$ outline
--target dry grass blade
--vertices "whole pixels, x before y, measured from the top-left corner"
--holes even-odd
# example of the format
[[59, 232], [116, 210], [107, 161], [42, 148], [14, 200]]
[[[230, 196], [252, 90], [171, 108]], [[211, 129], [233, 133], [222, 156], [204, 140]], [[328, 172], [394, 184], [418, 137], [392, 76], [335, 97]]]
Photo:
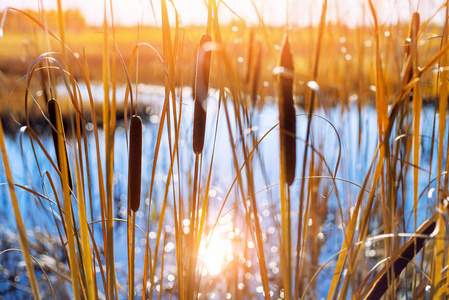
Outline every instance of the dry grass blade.
[[[447, 111], [448, 87], [448, 72], [446, 67], [441, 73], [440, 84], [439, 107], [439, 125], [438, 134], [439, 132], [438, 140], [443, 141], [445, 132]], [[438, 285], [441, 278], [441, 271], [443, 267], [444, 256], [447, 255], [447, 250], [445, 250], [445, 242], [444, 238], [446, 234], [445, 222], [440, 222], [438, 237], [443, 237], [443, 239], [437, 241], [435, 249], [435, 253], [437, 258], [435, 262], [435, 282], [434, 286]], [[446, 6], [445, 21], [440, 49], [444, 47], [448, 42], [446, 37], [449, 29], [448, 19], [449, 15], [449, 6]], [[438, 143], [438, 159], [437, 174], [442, 174], [443, 154], [443, 142]], [[442, 56], [439, 66], [447, 66], [449, 63], [449, 58], [447, 54]], [[449, 289], [449, 280], [446, 280], [446, 284], [442, 291], [445, 291], [447, 297]], [[444, 192], [447, 196], [447, 174], [445, 177]], [[437, 182], [437, 191], [441, 191], [440, 184], [440, 179]], [[440, 205], [440, 209], [444, 209], [442, 203], [437, 203]], [[438, 196], [437, 199], [442, 199], [442, 196]], [[448, 266], [448, 262], [446, 262], [446, 270]], [[446, 164], [448, 163], [447, 156], [446, 158]], [[434, 292], [435, 288], [431, 290]], [[447, 171], [447, 164], [446, 169]], [[446, 276], [447, 278], [447, 271]]]
[[196, 155], [202, 152], [204, 145], [204, 141], [206, 121], [206, 102], [209, 84], [210, 66], [211, 57], [210, 44], [212, 41], [210, 34], [205, 33], [201, 36], [198, 48], [196, 62], [197, 60], [195, 80], [193, 91], [194, 105], [193, 138], [193, 150]]
[[106, 162], [105, 166], [106, 174], [106, 205], [102, 209], [106, 218], [106, 258], [106, 264], [108, 287], [108, 292], [110, 297], [114, 297], [114, 294], [117, 290], [115, 275], [113, 237], [114, 234], [113, 229], [113, 173], [114, 132], [115, 118], [114, 105], [111, 105], [110, 89], [111, 75], [111, 59], [108, 36], [109, 27], [107, 17], [107, 6], [105, 0], [103, 15], [103, 36], [102, 71], [102, 82], [104, 99], [103, 102], [103, 127], [105, 139], [105, 150]]
[[76, 187], [78, 196], [79, 204], [78, 209], [79, 225], [79, 229], [81, 236], [79, 243], [81, 242], [81, 267], [84, 272], [84, 274], [88, 296], [87, 299], [94, 299], [97, 297], [96, 288], [95, 274], [92, 261], [91, 247], [89, 237], [89, 229], [88, 225], [87, 214], [84, 191], [83, 186], [83, 182], [81, 179], [80, 165], [77, 161], [76, 165]]
[[[444, 140], [444, 136], [446, 124], [447, 106], [447, 100], [449, 92], [448, 89], [448, 78], [449, 74], [447, 68], [443, 68], [439, 79], [440, 83], [439, 98], [439, 107], [438, 107], [440, 116], [439, 121], [438, 134], [438, 140], [442, 141]], [[440, 49], [444, 47], [448, 42], [446, 37], [448, 33], [449, 29], [448, 19], [449, 15], [449, 5], [446, 9], [446, 15], [445, 22], [443, 30], [443, 35], [441, 41]], [[443, 154], [443, 143], [438, 143], [438, 168], [437, 174], [442, 174]], [[449, 58], [447, 54], [444, 54], [440, 59], [439, 65], [443, 66], [447, 66], [449, 63]], [[440, 180], [437, 180], [437, 191], [440, 191]], [[447, 184], [445, 186], [445, 191], [447, 191]], [[445, 177], [447, 183], [447, 174]]]
[[295, 110], [293, 100], [293, 78], [294, 68], [293, 57], [291, 53], [288, 35], [285, 35], [281, 52], [280, 66], [285, 70], [279, 77], [280, 84], [279, 107], [280, 133], [280, 146], [282, 158], [281, 163], [281, 167], [288, 185], [291, 185], [294, 181], [296, 165], [296, 121]]
[[32, 291], [35, 299], [40, 299], [39, 293], [39, 289], [37, 283], [33, 264], [31, 260], [31, 256], [29, 250], [28, 240], [26, 231], [21, 215], [16, 194], [14, 188], [13, 183], [13, 179], [7, 156], [3, 129], [2, 122], [0, 122], [0, 144], [5, 172], [7, 178], [9, 189], [11, 199], [14, 212], [14, 216], [17, 224], [17, 228], [19, 232], [20, 244], [23, 251], [27, 271]]
[[140, 204], [141, 190], [141, 176], [142, 154], [142, 121], [139, 116], [133, 115], [131, 119], [130, 130], [129, 160], [128, 167], [128, 200], [130, 204], [130, 208], [135, 212], [137, 212], [139, 208]]
[[[420, 81], [417, 81], [413, 89], [413, 109], [414, 127], [413, 136], [414, 134], [413, 143], [413, 162], [417, 167], [419, 164], [420, 142], [419, 131], [420, 133], [420, 122], [422, 107], [422, 102], [420, 90]], [[411, 50], [410, 52], [412, 64], [412, 72], [417, 74], [418, 68], [417, 43], [418, 33], [419, 27], [420, 17], [418, 13], [414, 13], [413, 16], [410, 30]], [[414, 183], [413, 187], [414, 197], [415, 225], [416, 226], [417, 215], [418, 197], [419, 168], [413, 168]]]
[[[434, 232], [437, 224], [437, 217], [436, 215], [426, 221], [417, 229], [416, 234], [420, 236], [411, 237], [402, 248], [395, 253], [390, 261], [377, 275], [373, 281], [368, 293], [364, 299], [380, 299], [391, 285], [388, 280], [392, 280], [392, 275], [396, 280], [401, 273], [407, 266], [410, 262], [424, 246], [426, 242], [430, 239], [430, 235]], [[358, 291], [356, 295], [365, 294]]]
[[376, 75], [376, 108], [378, 116], [378, 122], [379, 138], [381, 145], [382, 143], [383, 136], [388, 123], [388, 117], [387, 102], [385, 94], [385, 83], [380, 50], [380, 30], [377, 17], [377, 13], [371, 0], [370, 0], [369, 5], [373, 16], [375, 28], [375, 45]]
[[[179, 164], [179, 158], [177, 154], [179, 135], [179, 128], [180, 124], [178, 121], [176, 111], [175, 85], [173, 80], [175, 76], [175, 63], [176, 51], [172, 50], [171, 29], [168, 16], [167, 8], [167, 4], [165, 0], [161, 0], [162, 28], [163, 50], [163, 56], [166, 69], [168, 69], [168, 76], [164, 77], [165, 89], [165, 97], [158, 134], [155, 151], [155, 161], [153, 165], [150, 193], [150, 200], [152, 193], [154, 174], [156, 163], [156, 158], [159, 150], [163, 127], [166, 122], [170, 162], [170, 166], [167, 175], [167, 180], [164, 193], [163, 201], [159, 217], [154, 256], [151, 263], [148, 263], [149, 256], [145, 252], [145, 260], [144, 264], [146, 270], [150, 265], [150, 285], [149, 298], [152, 299], [154, 290], [154, 282], [156, 275], [156, 268], [158, 264], [159, 247], [161, 240], [163, 225], [171, 178], [173, 174], [173, 170], [176, 160]], [[172, 130], [171, 111], [173, 111], [173, 123], [175, 139], [174, 146], [172, 142]], [[147, 277], [147, 272], [145, 269], [144, 274], [144, 286], [146, 286]], [[172, 96], [172, 107], [169, 105], [170, 95]], [[175, 45], [178, 38], [176, 29], [175, 38]], [[143, 288], [143, 298], [147, 292]], [[180, 279], [180, 286], [183, 284]], [[147, 230], [149, 230], [149, 221], [148, 226]], [[169, 2], [173, 5], [173, 1]], [[177, 21], [177, 27], [179, 25]]]
[[[71, 174], [66, 147], [63, 148], [63, 153], [60, 153], [58, 143], [58, 139], [57, 124], [58, 120], [62, 123], [62, 117], [58, 101], [54, 99], [50, 99], [47, 104], [47, 108], [50, 122], [52, 126], [52, 134], [58, 165], [60, 172], [62, 169], [61, 165], [63, 162], [66, 166], [68, 174], [68, 180], [70, 189], [73, 189], [72, 177]], [[65, 137], [64, 130], [62, 126], [62, 132], [61, 137]]]
[[[338, 290], [342, 280], [343, 272], [348, 256], [348, 249], [353, 246], [354, 237], [358, 221], [359, 214], [362, 214], [362, 205], [364, 202], [364, 193], [359, 193], [353, 214], [348, 223], [344, 241], [342, 245], [334, 271], [332, 280], [327, 297], [328, 300], [335, 299], [338, 295]], [[375, 164], [375, 160], [376, 156], [374, 156], [367, 173], [368, 174], [375, 168], [374, 177], [372, 183], [374, 187], [377, 186], [382, 168], [382, 164]], [[362, 218], [367, 219], [369, 218], [365, 216], [370, 216], [370, 213], [374, 197], [374, 193], [370, 192], [367, 204], [367, 211]], [[365, 190], [368, 184], [370, 177], [371, 176], [367, 175], [363, 182], [361, 190]], [[384, 157], [382, 153], [379, 153], [378, 161], [382, 161]]]

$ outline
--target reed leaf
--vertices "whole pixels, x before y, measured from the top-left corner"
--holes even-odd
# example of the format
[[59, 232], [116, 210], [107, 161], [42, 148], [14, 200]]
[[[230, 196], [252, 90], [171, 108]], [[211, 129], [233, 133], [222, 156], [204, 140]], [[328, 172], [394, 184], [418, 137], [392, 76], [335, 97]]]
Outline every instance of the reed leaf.
[[96, 287], [95, 274], [92, 262], [92, 256], [90, 243], [89, 236], [89, 232], [86, 206], [83, 183], [81, 179], [80, 164], [76, 162], [77, 173], [76, 171], [77, 177], [76, 183], [77, 183], [78, 204], [78, 209], [79, 225], [81, 237], [81, 251], [82, 263], [81, 265], [83, 269], [86, 283], [87, 295], [88, 299], [97, 299]]
[[[401, 297], [442, 299], [448, 295], [446, 220], [449, 183], [447, 151], [447, 110], [449, 62], [448, 23], [433, 25], [445, 8], [447, 21], [449, 0], [435, 6], [435, 13], [421, 24], [419, 12], [412, 13], [408, 36], [404, 21], [382, 23], [376, 1], [369, 0], [363, 8], [363, 24], [354, 29], [346, 26], [338, 4], [328, 6], [337, 22], [326, 22], [328, 0], [322, 0], [321, 20], [304, 30], [288, 21], [289, 9], [285, 27], [268, 26], [259, 2], [251, 0], [259, 24], [254, 26], [241, 17], [225, 1], [205, 0], [208, 12], [206, 28], [183, 25], [174, 0], [160, 0], [161, 31], [138, 25], [136, 40], [131, 29], [120, 26], [115, 32], [113, 0], [104, 0], [102, 33], [85, 44], [71, 37], [85, 32], [67, 30], [61, 0], [57, 0], [56, 20], [50, 20], [42, 6], [37, 13], [7, 7], [0, 24], [1, 45], [9, 45], [2, 32], [19, 22], [5, 23], [6, 11], [28, 22], [35, 32], [26, 46], [26, 55], [31, 55], [29, 71], [15, 84], [9, 100], [12, 120], [27, 124], [20, 129], [20, 148], [28, 183], [12, 183], [12, 171], [5, 166], [5, 196], [11, 200], [19, 234], [13, 243], [22, 246], [31, 296], [46, 298], [59, 280], [64, 283], [64, 292], [74, 299], [159, 298], [197, 299], [224, 291], [236, 299], [259, 297], [293, 299], [317, 298], [329, 289], [327, 299], [369, 299]], [[26, 233], [17, 202], [21, 193], [33, 199], [54, 225], [41, 221], [51, 242], [56, 241], [55, 266], [45, 266], [29, 252], [48, 251]], [[199, 250], [213, 233], [230, 240], [235, 252], [219, 276], [214, 277]], [[143, 169], [143, 121], [138, 117], [143, 107], [150, 116], [147, 128], [154, 136], [150, 155], [151, 169]], [[213, 142], [206, 141], [209, 79], [218, 96]], [[142, 96], [154, 93], [142, 87], [143, 80], [150, 85], [164, 83], [162, 99], [143, 103]], [[192, 123], [185, 122], [184, 81], [192, 82]], [[41, 118], [50, 124], [55, 154], [46, 146], [47, 136], [32, 128]], [[113, 244], [122, 228], [115, 222], [127, 222], [127, 251]], [[8, 83], [16, 79], [0, 72], [0, 96], [8, 94]], [[224, 8], [239, 19], [226, 27], [219, 19]], [[333, 115], [339, 106], [342, 112], [336, 126], [314, 112]], [[334, 129], [336, 138], [320, 132], [318, 118]], [[416, 226], [425, 211], [439, 212], [417, 230]], [[274, 108], [279, 110], [279, 124], [264, 124]], [[7, 164], [5, 144], [14, 140], [6, 138], [1, 127], [2, 159]], [[122, 192], [128, 190], [127, 220], [123, 220]], [[370, 240], [380, 261], [371, 270]], [[116, 119], [123, 111], [125, 129], [116, 132]], [[231, 177], [217, 173], [226, 162], [231, 168]], [[432, 118], [425, 103], [429, 98], [436, 103]], [[192, 150], [185, 146], [185, 134], [192, 131]], [[128, 147], [128, 162], [114, 163]], [[97, 122], [96, 107], [102, 107], [102, 125]], [[124, 102], [118, 93], [122, 83], [126, 85]], [[13, 40], [30, 34], [24, 31], [14, 32]], [[91, 111], [83, 109], [85, 90]], [[266, 95], [268, 107], [258, 113], [255, 106], [262, 107]], [[295, 126], [301, 121], [307, 122], [304, 132]], [[296, 159], [301, 159], [300, 175], [296, 175]], [[295, 101], [306, 113], [296, 115]], [[114, 145], [117, 137], [126, 141], [124, 145]], [[401, 239], [407, 232], [414, 232], [408, 241]], [[123, 74], [117, 74], [116, 63], [123, 66]], [[140, 207], [141, 197], [145, 197], [145, 213]], [[322, 246], [329, 258], [322, 262]], [[128, 172], [128, 182], [123, 182], [121, 174]], [[208, 275], [199, 267], [205, 261]], [[102, 88], [97, 104], [97, 84]], [[30, 145], [22, 142], [26, 131]], [[370, 100], [375, 109], [363, 107]], [[277, 107], [269, 106], [278, 95]], [[298, 140], [304, 147], [297, 155]], [[228, 227], [233, 235], [221, 235]], [[14, 99], [17, 91], [26, 97]], [[54, 290], [54, 298], [60, 297], [59, 289]], [[95, 81], [91, 82], [88, 61]], [[432, 137], [426, 136], [432, 123]], [[344, 187], [344, 202], [339, 198]], [[280, 143], [265, 146], [273, 140]], [[272, 136], [277, 127], [279, 136]], [[216, 160], [228, 148], [228, 153]]]
[[431, 237], [437, 227], [437, 214], [431, 218], [427, 220], [419, 227], [415, 233], [416, 236], [412, 236], [404, 245], [404, 246], [395, 253], [388, 261], [385, 267], [378, 273], [369, 286], [362, 291], [363, 286], [360, 286], [355, 297], [359, 299], [380, 299], [385, 293], [391, 285], [389, 282], [397, 279], [402, 272], [417, 255]]
[[[109, 297], [114, 297], [117, 287], [116, 287], [113, 239], [113, 182], [113, 150], [114, 152], [113, 137], [114, 129], [110, 127], [114, 123], [111, 119], [111, 116], [110, 83], [111, 74], [109, 42], [108, 35], [109, 29], [107, 17], [106, 1], [104, 2], [103, 21], [103, 43], [102, 66], [102, 80], [104, 100], [103, 101], [103, 125], [105, 140], [105, 148], [106, 162], [105, 166], [106, 172], [106, 180], [105, 184], [106, 190], [106, 204], [100, 208], [105, 212], [103, 216], [106, 216], [106, 234], [105, 238], [106, 244], [106, 270], [107, 276]], [[115, 119], [115, 113], [113, 117]]]
[[[358, 219], [361, 214], [362, 222], [362, 226], [360, 226], [359, 232], [364, 232], [361, 227], [365, 228], [369, 221], [374, 198], [375, 194], [371, 191], [368, 196], [368, 200], [366, 204], [366, 211], [362, 216], [362, 205], [364, 202], [364, 193], [359, 193], [355, 206], [347, 227], [344, 239], [338, 259], [336, 264], [327, 298], [328, 300], [337, 298], [338, 287], [341, 283], [344, 268], [348, 258], [348, 250], [352, 247], [356, 230], [358, 226]], [[370, 165], [368, 174], [375, 168], [373, 181], [371, 186], [376, 187], [380, 179], [381, 173], [383, 168], [382, 164], [377, 164], [374, 156], [371, 165]], [[370, 176], [367, 175], [364, 180], [361, 189], [363, 191], [365, 190], [369, 182]], [[378, 158], [379, 161], [383, 161], [384, 157], [381, 151]], [[345, 291], [341, 291], [340, 298], [345, 297]], [[360, 235], [358, 239], [362, 241], [364, 237]], [[349, 280], [347, 275], [344, 279], [345, 282]]]
[[377, 13], [371, 0], [369, 0], [369, 5], [374, 19], [375, 31], [375, 47], [376, 75], [376, 108], [378, 116], [378, 120], [379, 140], [382, 145], [383, 140], [383, 136], [387, 125], [388, 120], [387, 103], [385, 93], [385, 85], [384, 74], [382, 66], [381, 56], [380, 49], [380, 31], [378, 22]]
[[[448, 84], [448, 70], [443, 67], [449, 65], [449, 59], [447, 53], [440, 57], [438, 64], [440, 67], [440, 71], [437, 78], [437, 87], [439, 84], [439, 95], [438, 110], [439, 114], [438, 133], [438, 151], [437, 174], [442, 174], [443, 163], [444, 157], [443, 158], [444, 136], [447, 122], [446, 118], [447, 114]], [[433, 251], [434, 259], [431, 272], [432, 280], [430, 295], [433, 298], [442, 298], [447, 297], [449, 289], [449, 281], [446, 280], [446, 284], [441, 285], [442, 277], [443, 276], [442, 272], [444, 265], [445, 256], [448, 252], [445, 250], [446, 246], [445, 237], [447, 233], [444, 220], [441, 216], [438, 225], [438, 232]], [[442, 188], [440, 179], [437, 180], [437, 189], [438, 193], [436, 205], [440, 210], [444, 211], [446, 208], [444, 202], [440, 200], [447, 194], [447, 173], [443, 178], [444, 183]], [[449, 6], [446, 6], [445, 17], [445, 21], [443, 29], [443, 34], [441, 39], [440, 50], [448, 44], [446, 37], [448, 33], [449, 27], [447, 18], [449, 14]], [[447, 169], [447, 159], [446, 157], [446, 171]], [[448, 265], [446, 261], [446, 269]]]
[[33, 295], [35, 299], [40, 299], [39, 289], [34, 270], [34, 267], [31, 258], [28, 239], [24, 223], [21, 215], [17, 196], [15, 192], [13, 179], [7, 155], [2, 122], [0, 120], [0, 145], [5, 172], [7, 179], [9, 189], [10, 197], [12, 204], [18, 232], [19, 232], [19, 237], [20, 245], [22, 249], [28, 275]]
[[68, 172], [68, 178], [69, 186], [71, 190], [73, 189], [72, 176], [71, 175], [70, 166], [68, 158], [67, 150], [64, 145], [62, 154], [59, 150], [59, 136], [61, 136], [64, 142], [65, 136], [64, 130], [63, 126], [61, 135], [58, 134], [57, 129], [57, 122], [62, 122], [62, 117], [60, 107], [58, 101], [54, 99], [50, 99], [47, 103], [47, 108], [49, 117], [52, 127], [52, 134], [58, 166], [60, 171], [62, 170], [61, 164], [65, 164]]
[[[414, 120], [413, 143], [413, 162], [415, 166], [419, 166], [420, 140], [420, 135], [419, 137], [420, 127], [420, 123], [422, 106], [422, 102], [420, 90], [420, 81], [417, 81], [414, 86], [413, 93], [413, 116]], [[417, 74], [418, 68], [418, 59], [417, 46], [418, 40], [419, 23], [420, 17], [418, 13], [414, 13], [412, 19], [410, 31], [411, 48], [410, 53], [410, 60], [412, 63], [412, 67], [410, 71]], [[418, 195], [418, 191], [419, 169], [415, 167], [413, 171], [414, 183], [413, 187], [414, 199], [414, 205], [415, 225], [416, 227], [417, 215]]]
[[[78, 239], [78, 235], [75, 235], [75, 227], [76, 225], [74, 221], [73, 208], [71, 200], [71, 193], [69, 189], [69, 176], [67, 164], [63, 163], [60, 163], [61, 173], [60, 177], [64, 198], [64, 210], [66, 215], [67, 243], [68, 249], [73, 292], [75, 300], [81, 299], [81, 293], [80, 289], [83, 289], [82, 282], [79, 281], [79, 268], [77, 260], [77, 255], [75, 247], [75, 238]], [[63, 129], [62, 118], [56, 118], [56, 129], [58, 136], [57, 138], [59, 153], [64, 153], [65, 141], [63, 133]]]

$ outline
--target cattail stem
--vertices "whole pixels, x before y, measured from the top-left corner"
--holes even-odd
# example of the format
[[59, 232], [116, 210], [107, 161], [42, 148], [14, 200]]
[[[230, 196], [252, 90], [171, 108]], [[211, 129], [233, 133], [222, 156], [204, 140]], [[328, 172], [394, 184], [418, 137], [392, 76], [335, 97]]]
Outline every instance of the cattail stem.
[[133, 115], [131, 118], [130, 129], [128, 175], [128, 249], [129, 279], [129, 298], [134, 300], [134, 265], [135, 257], [134, 253], [135, 245], [135, 217], [140, 205], [141, 189], [141, 176], [142, 154], [142, 121], [139, 116]]
[[[52, 127], [52, 136], [55, 148], [58, 166], [60, 171], [62, 170], [61, 164], [66, 164], [67, 171], [68, 175], [68, 183], [71, 190], [73, 190], [73, 186], [69, 162], [66, 147], [63, 148], [63, 153], [60, 153], [58, 143], [59, 136], [57, 130], [57, 123], [59, 119], [61, 125], [62, 123], [62, 116], [59, 105], [58, 101], [54, 99], [50, 99], [47, 104], [47, 108], [49, 117]], [[62, 125], [61, 127], [62, 133], [61, 137], [65, 137], [64, 129]]]
[[288, 35], [285, 35], [281, 52], [280, 66], [283, 70], [279, 76], [279, 83], [280, 87], [278, 104], [279, 106], [280, 158], [281, 199], [282, 239], [282, 253], [281, 264], [284, 275], [283, 279], [285, 296], [286, 300], [291, 298], [291, 282], [292, 278], [291, 265], [291, 230], [290, 207], [290, 194], [288, 189], [285, 185], [286, 182], [289, 187], [293, 183], [295, 174], [296, 162], [296, 119], [295, 110], [293, 102], [293, 79], [294, 69], [293, 60], [288, 39]]

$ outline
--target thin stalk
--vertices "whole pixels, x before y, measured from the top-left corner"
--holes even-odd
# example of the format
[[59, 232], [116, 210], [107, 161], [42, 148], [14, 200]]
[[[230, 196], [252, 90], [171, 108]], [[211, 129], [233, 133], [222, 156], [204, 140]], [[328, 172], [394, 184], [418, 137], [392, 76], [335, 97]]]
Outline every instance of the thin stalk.
[[0, 145], [6, 177], [8, 183], [9, 191], [14, 213], [14, 216], [17, 224], [17, 228], [19, 232], [19, 239], [24, 258], [26, 265], [27, 272], [29, 279], [34, 298], [36, 299], [40, 299], [39, 290], [37, 282], [33, 264], [31, 260], [31, 256], [29, 250], [29, 244], [25, 227], [21, 215], [17, 197], [14, 188], [14, 183], [6, 151], [6, 147], [4, 137], [4, 133], [3, 129], [2, 122], [0, 122]]

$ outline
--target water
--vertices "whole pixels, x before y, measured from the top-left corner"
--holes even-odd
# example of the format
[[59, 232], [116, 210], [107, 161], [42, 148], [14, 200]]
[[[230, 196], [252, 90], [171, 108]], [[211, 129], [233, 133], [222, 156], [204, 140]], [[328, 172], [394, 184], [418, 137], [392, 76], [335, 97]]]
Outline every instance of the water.
[[[230, 292], [224, 282], [231, 282], [230, 277], [235, 276], [237, 288], [253, 296], [262, 296], [259, 268], [252, 243], [245, 229], [242, 199], [236, 186], [225, 198], [236, 176], [227, 124], [223, 107], [217, 120], [218, 99], [212, 92], [208, 100], [205, 150], [202, 157], [201, 182], [205, 184], [213, 152], [214, 157], [209, 198], [208, 229], [219, 218], [209, 252], [204, 243], [200, 251], [200, 265], [204, 263], [201, 280], [201, 290], [206, 297], [223, 299]], [[317, 188], [317, 211], [321, 211], [317, 218], [303, 221], [310, 227], [316, 222], [320, 224], [310, 242], [317, 243], [318, 256], [309, 258], [317, 267], [340, 250], [343, 239], [341, 212], [347, 224], [348, 213], [355, 204], [362, 183], [376, 150], [377, 140], [377, 116], [374, 108], [369, 106], [362, 109], [360, 125], [358, 111], [353, 105], [343, 112], [340, 107], [318, 110], [313, 118], [311, 142], [316, 150], [315, 163], [322, 161], [320, 175], [329, 177], [336, 172], [338, 193], [338, 199], [330, 178], [321, 178]], [[279, 139], [277, 106], [268, 104], [259, 112], [252, 116], [252, 124], [244, 129], [245, 142], [249, 143], [251, 137], [261, 138], [274, 127], [261, 141], [253, 157], [253, 182], [264, 239], [264, 246], [273, 296], [279, 296], [280, 274], [279, 248], [275, 220], [280, 220], [279, 187]], [[152, 106], [143, 114], [142, 205], [137, 215], [137, 224], [144, 230], [150, 217], [150, 244], [154, 251], [158, 220], [170, 163], [170, 152], [166, 129], [164, 129], [162, 143], [157, 163], [153, 197], [150, 208], [149, 192], [156, 140], [163, 98], [159, 89], [142, 87], [140, 99], [153, 99], [145, 104]], [[55, 205], [16, 186], [20, 208], [33, 246], [32, 252], [38, 260], [56, 267], [56, 260], [65, 263], [54, 220], [58, 215]], [[12, 166], [15, 183], [55, 200], [46, 172], [54, 181], [59, 197], [61, 192], [57, 174], [41, 149], [34, 143], [37, 152], [33, 153], [28, 133], [7, 136], [7, 152]], [[188, 176], [193, 176], [194, 157], [191, 145], [193, 104], [187, 90], [182, 108], [179, 144], [179, 167], [175, 168], [172, 184], [180, 188], [180, 196], [187, 204], [191, 193]], [[436, 174], [436, 142], [432, 167], [430, 171], [430, 152], [434, 110], [434, 106], [425, 106], [422, 115], [421, 171], [419, 191], [425, 191], [419, 206], [419, 225], [432, 209], [436, 194], [426, 193], [436, 186], [435, 181], [429, 186], [429, 171], [432, 179]], [[114, 163], [114, 213], [117, 220], [126, 220], [128, 155], [124, 123], [120, 123], [116, 129]], [[18, 252], [0, 254], [0, 264], [5, 268], [0, 274], [0, 293], [1, 297], [18, 296], [29, 296], [24, 265]], [[176, 268], [173, 217], [173, 195], [169, 192], [165, 222], [166, 242], [164, 249], [166, 257], [163, 282], [160, 278], [160, 265], [157, 272], [156, 290], [162, 290], [168, 299], [176, 285]], [[19, 247], [7, 186], [3, 184], [0, 188], [0, 216], [3, 222], [0, 226], [1, 250]], [[291, 189], [293, 229], [298, 221], [298, 202], [307, 123], [307, 116], [297, 108], [297, 153], [296, 180]], [[126, 222], [116, 221], [114, 235], [116, 268], [119, 281], [127, 290]], [[93, 132], [88, 130], [88, 152], [92, 186], [93, 214], [88, 213], [88, 220], [101, 220], [95, 145]], [[140, 294], [145, 234], [136, 230], [136, 290]], [[408, 199], [404, 199], [405, 230], [409, 232], [413, 231], [411, 177], [409, 172], [407, 188]], [[333, 259], [320, 274], [317, 296], [325, 296], [335, 262]], [[56, 158], [49, 128], [39, 138], [51, 157]], [[239, 167], [243, 162], [241, 138], [231, 120]], [[97, 245], [102, 245], [101, 225], [97, 222], [93, 227]], [[100, 151], [104, 163], [104, 133], [99, 129]], [[68, 150], [70, 159], [74, 160], [74, 140], [69, 140]], [[367, 249], [366, 256], [376, 262], [376, 248]], [[58, 288], [58, 293], [70, 293], [70, 286], [66, 283]], [[381, 224], [372, 223], [373, 234], [381, 233]], [[6, 179], [1, 164], [0, 169], [0, 182], [5, 183]], [[235, 121], [232, 105], [228, 102], [230, 119]], [[49, 271], [51, 282], [56, 286], [57, 276]], [[235, 264], [246, 271], [234, 275]], [[297, 231], [293, 230], [292, 241], [296, 246]], [[358, 138], [359, 125], [362, 129], [360, 147]], [[225, 200], [224, 210], [219, 217], [219, 211]], [[219, 258], [209, 255], [213, 252], [220, 253]], [[188, 219], [183, 229], [189, 230]], [[217, 138], [213, 148], [215, 129]], [[92, 131], [92, 125], [88, 124], [87, 129]], [[336, 171], [339, 154], [340, 162]]]

